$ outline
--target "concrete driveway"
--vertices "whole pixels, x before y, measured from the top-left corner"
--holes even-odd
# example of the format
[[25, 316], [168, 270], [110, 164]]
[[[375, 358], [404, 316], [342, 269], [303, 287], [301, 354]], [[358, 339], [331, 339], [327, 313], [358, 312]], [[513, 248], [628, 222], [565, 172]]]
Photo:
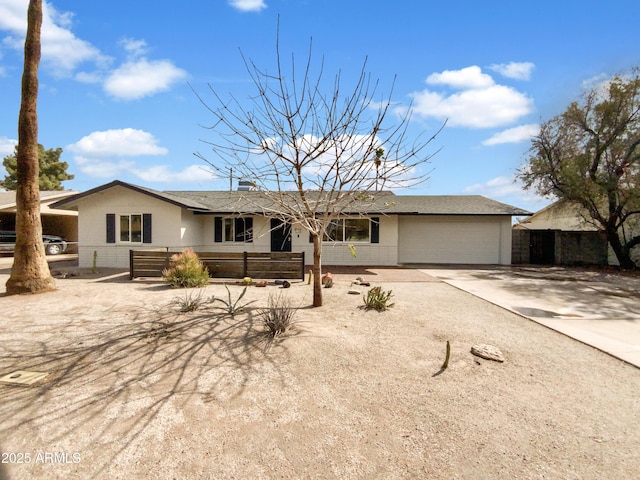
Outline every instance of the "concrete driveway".
[[517, 266], [505, 267], [477, 267], [435, 266], [431, 268], [420, 268], [423, 272], [449, 284], [530, 319], [608, 353], [640, 368], [640, 275], [630, 275], [594, 270], [574, 268]]

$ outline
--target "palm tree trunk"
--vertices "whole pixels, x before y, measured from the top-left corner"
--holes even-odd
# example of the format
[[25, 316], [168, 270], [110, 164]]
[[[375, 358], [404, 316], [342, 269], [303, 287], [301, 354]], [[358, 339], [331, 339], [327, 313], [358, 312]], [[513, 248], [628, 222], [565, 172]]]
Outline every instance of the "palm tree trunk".
[[18, 125], [16, 212], [16, 244], [13, 264], [10, 277], [6, 284], [7, 294], [36, 293], [55, 290], [55, 283], [47, 264], [42, 237], [42, 228], [40, 214], [37, 105], [38, 87], [38, 72], [41, 50], [42, 0], [30, 0], [28, 10], [28, 24], [25, 42], [24, 68], [22, 80], [22, 94]]

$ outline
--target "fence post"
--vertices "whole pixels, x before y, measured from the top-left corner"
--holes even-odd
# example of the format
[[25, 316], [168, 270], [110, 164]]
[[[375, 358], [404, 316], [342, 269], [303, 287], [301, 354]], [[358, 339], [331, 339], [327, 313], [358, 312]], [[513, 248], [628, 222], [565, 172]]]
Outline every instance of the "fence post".
[[245, 251], [243, 253], [243, 277], [249, 276], [248, 275], [248, 253], [249, 252]]
[[304, 281], [305, 277], [305, 253], [306, 252], [302, 251], [302, 257], [301, 262], [302, 262], [301, 267], [301, 271], [302, 277], [301, 275], [301, 280]]
[[134, 277], [134, 262], [133, 257], [134, 257], [133, 253], [133, 249], [130, 249], [129, 252], [129, 258], [130, 274], [129, 278], [131, 281]]

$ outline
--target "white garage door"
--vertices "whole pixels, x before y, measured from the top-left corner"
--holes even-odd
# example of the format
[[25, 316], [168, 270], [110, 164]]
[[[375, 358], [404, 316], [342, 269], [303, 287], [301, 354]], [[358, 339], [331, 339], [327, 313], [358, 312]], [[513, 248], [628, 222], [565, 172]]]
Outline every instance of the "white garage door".
[[466, 217], [464, 219], [441, 217], [404, 216], [399, 218], [398, 259], [400, 263], [441, 263], [464, 264], [500, 264], [500, 220]]

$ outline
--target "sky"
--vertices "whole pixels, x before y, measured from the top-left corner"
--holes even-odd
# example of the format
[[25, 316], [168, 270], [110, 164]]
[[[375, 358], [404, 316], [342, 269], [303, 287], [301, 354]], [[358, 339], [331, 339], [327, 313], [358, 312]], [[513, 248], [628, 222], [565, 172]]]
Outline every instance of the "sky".
[[[429, 180], [405, 193], [420, 195], [481, 195], [534, 212], [551, 202], [521, 188], [514, 178], [527, 159], [531, 136], [536, 134], [541, 123], [561, 113], [589, 87], [615, 74], [624, 74], [640, 64], [637, 32], [640, 4], [637, 0], [507, 0], [450, 0], [446, 2], [407, 0], [145, 0], [45, 0], [38, 104], [39, 142], [46, 148], [63, 148], [62, 158], [75, 178], [62, 184], [67, 189], [84, 191], [116, 179], [159, 190], [228, 190], [229, 179], [216, 177], [196, 153], [216, 161], [205, 141], [210, 140], [213, 117], [197, 96], [213, 101], [209, 88], [250, 108], [255, 89], [243, 62], [243, 56], [266, 70], [274, 70], [278, 21], [280, 54], [304, 60], [312, 39], [314, 65], [324, 62], [324, 75], [331, 79], [339, 72], [343, 86], [353, 84], [366, 58], [366, 69], [379, 83], [380, 94], [391, 95], [394, 108], [388, 119], [410, 107], [413, 111], [407, 134], [410, 140], [434, 134], [446, 120], [445, 128], [430, 145]], [[0, 159], [12, 153], [16, 142], [28, 0], [0, 0]]]

